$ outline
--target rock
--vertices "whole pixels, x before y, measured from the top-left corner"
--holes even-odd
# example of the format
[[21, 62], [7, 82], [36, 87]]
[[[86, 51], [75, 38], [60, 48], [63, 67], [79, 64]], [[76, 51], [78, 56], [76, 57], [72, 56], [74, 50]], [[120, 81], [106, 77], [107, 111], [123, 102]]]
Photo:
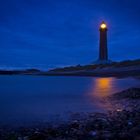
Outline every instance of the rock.
[[27, 136], [23, 137], [18, 137], [18, 140], [29, 140], [29, 137]]
[[138, 126], [136, 126], [132, 128], [129, 133], [136, 137], [136, 136], [140, 136], [140, 127]]
[[131, 126], [133, 125], [132, 121], [128, 121], [128, 125]]
[[136, 136], [134, 140], [140, 140], [140, 136]]
[[18, 136], [17, 138], [16, 134], [11, 134], [7, 136], [7, 140], [17, 140]]
[[76, 120], [74, 121], [70, 124], [71, 129], [72, 128], [78, 129], [80, 125], [78, 121]]
[[112, 136], [111, 132], [109, 131], [102, 131], [102, 137], [106, 138], [107, 139], [111, 138]]
[[128, 89], [118, 93], [113, 94], [115, 95], [110, 96], [110, 98], [119, 99], [127, 99], [125, 98], [132, 99], [136, 99], [140, 98], [140, 88], [132, 88]]
[[97, 131], [90, 131], [89, 134], [90, 135], [94, 137], [97, 136]]
[[34, 134], [28, 138], [30, 139], [28, 140], [46, 140], [46, 136], [45, 135], [40, 133], [41, 134]]

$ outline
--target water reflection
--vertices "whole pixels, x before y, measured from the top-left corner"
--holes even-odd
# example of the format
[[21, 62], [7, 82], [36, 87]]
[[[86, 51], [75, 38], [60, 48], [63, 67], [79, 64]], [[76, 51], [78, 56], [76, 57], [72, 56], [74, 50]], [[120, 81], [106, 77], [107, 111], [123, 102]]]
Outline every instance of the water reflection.
[[90, 93], [90, 99], [93, 104], [94, 101], [94, 105], [96, 101], [96, 105], [104, 110], [105, 111], [112, 110], [116, 109], [115, 110], [119, 109], [117, 110], [122, 110], [122, 106], [119, 104], [113, 101], [109, 100], [106, 98], [104, 97], [108, 97], [112, 94], [115, 93], [118, 89], [116, 85], [117, 85], [116, 82], [116, 78], [111, 78], [113, 77], [109, 78], [98, 78], [93, 80], [92, 87]]
[[91, 91], [91, 95], [97, 98], [101, 98], [109, 96], [110, 94], [114, 92], [114, 89], [115, 91], [113, 84], [114, 86], [113, 82], [114, 83], [115, 78], [98, 78], [93, 81], [93, 86]]
[[[53, 120], [52, 116], [57, 114], [62, 115], [67, 118], [69, 112], [97, 112], [105, 111], [112, 107], [114, 110], [117, 103], [112, 103], [108, 99], [108, 104], [106, 104], [101, 100], [105, 97], [109, 95], [123, 90], [131, 87], [138, 86], [139, 88], [140, 81], [132, 78], [116, 79], [118, 78], [104, 78], [82, 77], [61, 77], [33, 76], [16, 76], [0, 76], [0, 123], [6, 124], [8, 123], [17, 124], [17, 122], [22, 123], [27, 122], [31, 122]], [[120, 112], [122, 107], [116, 109]]]

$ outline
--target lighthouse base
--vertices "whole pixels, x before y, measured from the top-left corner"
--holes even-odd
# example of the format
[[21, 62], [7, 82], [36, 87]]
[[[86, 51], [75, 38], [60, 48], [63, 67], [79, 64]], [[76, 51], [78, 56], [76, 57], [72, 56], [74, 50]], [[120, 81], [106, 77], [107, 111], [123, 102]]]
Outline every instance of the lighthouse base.
[[110, 60], [98, 60], [93, 63], [95, 64], [110, 64], [114, 63]]

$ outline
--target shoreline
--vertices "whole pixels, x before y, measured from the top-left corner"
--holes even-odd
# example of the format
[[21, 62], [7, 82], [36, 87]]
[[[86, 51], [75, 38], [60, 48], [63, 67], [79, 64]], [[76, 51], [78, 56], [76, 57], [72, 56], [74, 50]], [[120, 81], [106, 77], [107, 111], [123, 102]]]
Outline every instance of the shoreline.
[[136, 76], [140, 76], [140, 66], [130, 66], [128, 67], [119, 67], [121, 68], [117, 67], [118, 68], [110, 67], [102, 68], [98, 68], [91, 70], [87, 70], [71, 71], [62, 71], [58, 72], [56, 71], [52, 71], [41, 73], [40, 73], [41, 75], [54, 76], [86, 76], [93, 77], [91, 76], [98, 77], [121, 77]]
[[99, 72], [87, 72], [89, 71], [85, 72], [69, 72], [65, 73], [61, 72], [60, 73], [54, 72], [47, 72], [38, 74], [36, 75], [47, 76], [72, 76], [87, 77], [124, 77], [135, 76], [137, 77], [138, 76], [139, 78], [140, 74], [140, 70], [134, 70], [132, 71], [126, 71], [110, 72], [103, 72], [105, 71]]
[[41, 71], [37, 72], [21, 71], [11, 71], [3, 70], [1, 71], [0, 69], [0, 75], [12, 75], [10, 76], [17, 75], [27, 75], [42, 76], [70, 76], [85, 77], [119, 77], [117, 78], [121, 77], [119, 78], [128, 77], [140, 77], [140, 69], [136, 69], [138, 70], [126, 70], [124, 71], [120, 70], [122, 71], [118, 70], [114, 71], [109, 70], [105, 71], [106, 70], [86, 71], [81, 71], [75, 72], [77, 71], [71, 72], [45, 72]]

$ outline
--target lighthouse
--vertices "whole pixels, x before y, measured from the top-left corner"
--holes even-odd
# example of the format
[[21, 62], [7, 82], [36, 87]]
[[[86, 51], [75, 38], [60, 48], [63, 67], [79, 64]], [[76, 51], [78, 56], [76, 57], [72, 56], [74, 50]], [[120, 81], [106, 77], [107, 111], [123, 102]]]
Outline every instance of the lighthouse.
[[108, 64], [112, 62], [108, 59], [108, 53], [107, 38], [107, 30], [108, 32], [107, 24], [103, 21], [100, 25], [99, 30], [100, 34], [99, 38], [100, 36], [99, 41], [99, 57], [97, 61], [95, 62], [98, 64]]
[[102, 22], [100, 26], [100, 30], [99, 28], [100, 33], [99, 48], [99, 60], [102, 61], [107, 61], [108, 60], [108, 56], [107, 43], [107, 24], [106, 26], [105, 22]]

